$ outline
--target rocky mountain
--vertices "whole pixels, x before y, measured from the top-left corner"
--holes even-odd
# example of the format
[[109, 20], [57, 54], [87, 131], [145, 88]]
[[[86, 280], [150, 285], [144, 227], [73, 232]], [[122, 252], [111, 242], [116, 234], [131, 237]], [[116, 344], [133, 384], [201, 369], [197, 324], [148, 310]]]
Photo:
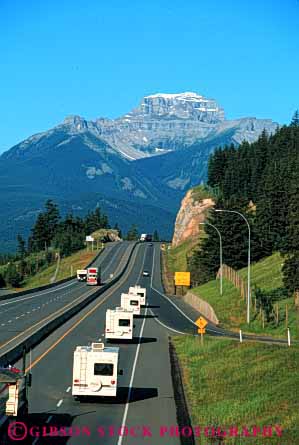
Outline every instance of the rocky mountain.
[[146, 232], [157, 228], [164, 237], [171, 237], [175, 215], [184, 192], [191, 187], [205, 180], [208, 157], [216, 146], [232, 143], [238, 144], [244, 139], [251, 142], [257, 139], [264, 128], [270, 133], [275, 131], [277, 124], [269, 120], [250, 118], [226, 121], [223, 110], [214, 100], [189, 92], [177, 94], [155, 94], [144, 97], [138, 107], [122, 117], [113, 120], [104, 118], [89, 121], [79, 116], [69, 116], [59, 125], [48, 131], [34, 135], [2, 154], [0, 158], [0, 189], [1, 222], [0, 232], [1, 250], [13, 249], [16, 233], [28, 234], [28, 230], [45, 200], [51, 197], [59, 203], [65, 211], [83, 213], [98, 204], [108, 213], [113, 223], [117, 221], [125, 231], [134, 221], [142, 231]]

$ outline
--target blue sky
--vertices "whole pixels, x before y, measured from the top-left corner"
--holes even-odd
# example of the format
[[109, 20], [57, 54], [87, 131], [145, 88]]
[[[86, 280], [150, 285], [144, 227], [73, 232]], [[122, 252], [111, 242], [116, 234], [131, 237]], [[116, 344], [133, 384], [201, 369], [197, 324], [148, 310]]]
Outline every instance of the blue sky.
[[122, 115], [136, 106], [144, 95], [159, 92], [171, 92], [194, 91], [215, 99], [225, 110], [227, 118], [253, 116], [272, 119], [280, 123], [288, 123], [295, 109], [299, 107], [299, 0], [183, 0], [134, 0], [125, 2], [117, 0], [53, 0], [45, 2], [38, 0], [0, 0], [0, 153], [32, 134], [49, 129], [63, 120], [66, 115], [77, 114], [91, 119], [102, 116], [113, 118]]

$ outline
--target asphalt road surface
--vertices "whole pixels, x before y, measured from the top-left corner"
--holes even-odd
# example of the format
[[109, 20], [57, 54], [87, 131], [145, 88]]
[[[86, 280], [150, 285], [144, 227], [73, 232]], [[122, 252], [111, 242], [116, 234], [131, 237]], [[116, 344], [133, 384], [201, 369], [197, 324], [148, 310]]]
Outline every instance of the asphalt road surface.
[[[177, 426], [176, 408], [172, 384], [169, 354], [169, 334], [196, 335], [197, 331], [194, 321], [198, 314], [192, 314], [192, 309], [178, 300], [171, 300], [164, 295], [161, 282], [160, 259], [160, 245], [139, 244], [134, 252], [128, 268], [124, 275], [118, 282], [66, 323], [46, 338], [32, 351], [28, 368], [32, 373], [32, 387], [29, 391], [29, 418], [25, 420], [27, 426], [34, 426], [32, 431], [33, 437], [28, 436], [20, 443], [38, 445], [97, 445], [136, 445], [143, 443], [150, 445], [178, 445], [181, 441], [170, 428]], [[134, 317], [134, 342], [120, 343], [120, 358], [119, 367], [124, 370], [124, 374], [118, 377], [118, 396], [112, 400], [92, 399], [78, 402], [71, 396], [73, 353], [77, 345], [87, 345], [94, 341], [104, 340], [105, 311], [120, 305], [120, 294], [127, 291], [130, 285], [139, 284], [147, 288], [147, 306], [143, 309], [140, 317]], [[60, 429], [64, 427], [69, 436], [49, 437], [50, 427]], [[224, 330], [215, 331], [214, 327], [209, 325], [208, 330], [215, 335], [223, 335]], [[141, 272], [146, 269], [151, 271], [151, 277], [143, 277]], [[33, 436], [39, 433], [40, 437]]]
[[[41, 322], [59, 313], [65, 307], [84, 295], [89, 295], [97, 290], [97, 286], [89, 286], [84, 282], [79, 282], [75, 279], [70, 281], [45, 290], [18, 297], [8, 299], [0, 302], [0, 354], [3, 354], [14, 342], [19, 340], [21, 334], [24, 332], [30, 333], [34, 326], [39, 326]], [[129, 242], [121, 242], [109, 244], [95, 262], [95, 266], [101, 266], [103, 282], [107, 282], [111, 279], [109, 274], [117, 275], [121, 271], [125, 264], [132, 249], [134, 244]]]

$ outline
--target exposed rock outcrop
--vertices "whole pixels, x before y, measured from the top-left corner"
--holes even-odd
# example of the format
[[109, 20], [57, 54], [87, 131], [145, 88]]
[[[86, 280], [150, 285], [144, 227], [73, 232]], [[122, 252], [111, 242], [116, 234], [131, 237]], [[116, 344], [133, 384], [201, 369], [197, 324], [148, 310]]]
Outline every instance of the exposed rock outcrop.
[[173, 237], [172, 244], [175, 248], [177, 246], [189, 238], [196, 237], [199, 233], [200, 229], [199, 227], [199, 223], [204, 221], [206, 217], [207, 211], [214, 206], [214, 202], [212, 198], [205, 198], [201, 200], [195, 200], [192, 189], [187, 192], [187, 193], [182, 201], [181, 206], [176, 218], [174, 233]]

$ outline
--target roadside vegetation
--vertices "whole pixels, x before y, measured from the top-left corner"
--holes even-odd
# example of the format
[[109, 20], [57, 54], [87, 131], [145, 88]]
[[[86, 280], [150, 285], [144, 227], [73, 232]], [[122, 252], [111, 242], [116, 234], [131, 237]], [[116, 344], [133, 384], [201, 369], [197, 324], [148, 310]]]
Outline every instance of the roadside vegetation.
[[201, 438], [196, 438], [196, 444], [201, 445], [211, 444], [240, 445], [263, 445], [267, 443], [274, 445], [293, 445], [298, 443], [299, 431], [298, 391], [299, 383], [299, 345], [290, 347], [250, 342], [241, 344], [236, 341], [206, 337], [202, 347], [198, 338], [190, 336], [172, 338], [173, 342], [180, 361], [184, 386], [188, 402], [189, 411], [192, 425], [221, 427], [228, 430], [230, 426], [235, 425], [240, 429], [244, 426], [251, 428], [255, 425], [261, 427], [269, 425], [280, 425], [283, 430], [281, 438], [274, 434], [271, 438], [255, 437], [231, 438], [227, 437], [223, 438], [223, 442], [216, 438], [210, 441], [202, 434]]
[[[90, 263], [95, 256], [101, 250], [94, 250], [93, 252], [83, 249], [65, 258], [61, 259], [55, 281], [57, 281], [76, 275], [77, 269], [84, 269], [86, 265]], [[17, 290], [24, 290], [49, 284], [54, 276], [56, 271], [57, 263], [55, 263], [42, 271], [31, 277], [25, 280], [22, 286], [23, 287]]]

